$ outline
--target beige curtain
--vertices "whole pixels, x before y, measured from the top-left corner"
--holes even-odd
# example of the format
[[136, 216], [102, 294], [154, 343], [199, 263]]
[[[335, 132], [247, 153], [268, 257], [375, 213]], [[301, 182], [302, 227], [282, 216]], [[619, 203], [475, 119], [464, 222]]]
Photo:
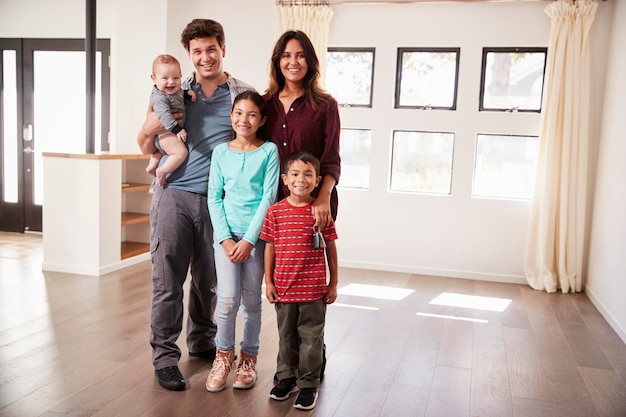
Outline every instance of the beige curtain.
[[306, 33], [310, 39], [314, 47], [320, 63], [320, 83], [324, 87], [326, 60], [326, 54], [331, 20], [333, 15], [332, 9], [328, 3], [324, 1], [280, 1], [275, 5], [276, 25], [276, 39], [282, 35], [286, 30], [300, 30]]
[[531, 288], [553, 292], [560, 288], [563, 293], [582, 291], [582, 272], [586, 213], [585, 206], [588, 170], [589, 114], [590, 44], [589, 35], [597, 7], [596, 0], [558, 0], [547, 6], [545, 11], [552, 21], [545, 78], [540, 137], [540, 145], [535, 192], [531, 216], [525, 268], [526, 278]]

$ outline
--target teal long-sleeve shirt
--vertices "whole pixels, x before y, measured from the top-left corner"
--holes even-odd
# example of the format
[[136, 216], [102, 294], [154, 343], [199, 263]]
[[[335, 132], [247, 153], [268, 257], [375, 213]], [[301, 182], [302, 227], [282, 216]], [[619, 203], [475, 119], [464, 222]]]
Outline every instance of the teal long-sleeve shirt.
[[220, 243], [227, 239], [232, 238], [232, 233], [244, 234], [243, 239], [254, 245], [258, 238], [268, 207], [276, 201], [280, 168], [278, 149], [273, 142], [267, 141], [261, 147], [249, 152], [239, 152], [231, 150], [226, 142], [217, 146], [213, 152], [208, 183], [208, 206], [214, 230], [214, 239]]

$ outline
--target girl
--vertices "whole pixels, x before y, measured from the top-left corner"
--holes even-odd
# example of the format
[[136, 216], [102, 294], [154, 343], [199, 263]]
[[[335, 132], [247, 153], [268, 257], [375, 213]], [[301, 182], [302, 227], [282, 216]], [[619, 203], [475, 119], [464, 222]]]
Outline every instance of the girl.
[[280, 169], [277, 146], [272, 142], [264, 140], [259, 130], [267, 121], [267, 110], [262, 97], [254, 91], [246, 91], [236, 96], [230, 114], [235, 137], [231, 141], [218, 145], [213, 152], [208, 185], [208, 206], [214, 229], [214, 246], [216, 269], [218, 279], [216, 357], [206, 382], [206, 389], [210, 392], [218, 392], [224, 389], [235, 357], [235, 322], [239, 306], [243, 306], [244, 327], [240, 358], [233, 384], [233, 388], [246, 389], [253, 387], [257, 378], [255, 367], [259, 348], [259, 339], [261, 324], [261, 288], [264, 271], [263, 257], [265, 242], [258, 238], [267, 209], [275, 202]]

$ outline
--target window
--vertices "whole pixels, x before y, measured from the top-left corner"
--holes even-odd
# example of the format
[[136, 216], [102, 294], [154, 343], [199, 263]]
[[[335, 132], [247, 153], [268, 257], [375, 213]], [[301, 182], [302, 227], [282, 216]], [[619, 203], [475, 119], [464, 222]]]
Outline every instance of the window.
[[452, 110], [456, 109], [458, 78], [458, 73], [460, 54], [460, 48], [398, 48], [397, 63], [395, 108], [443, 109]]
[[541, 106], [545, 66], [547, 53], [547, 48], [483, 48], [479, 110], [534, 112], [541, 112]]
[[372, 107], [372, 95], [375, 48], [329, 48], [327, 53], [326, 70], [326, 86], [328, 90], [340, 104], [345, 107]]
[[371, 141], [371, 130], [359, 129], [341, 129], [340, 140], [341, 172], [341, 179], [339, 186], [346, 188], [356, 188], [365, 189], [369, 188], [370, 157]]
[[395, 131], [393, 135], [392, 152], [391, 183], [391, 191], [399, 191], [444, 194], [450, 194], [451, 190], [453, 152], [454, 146], [454, 133], [438, 132]]
[[510, 199], [532, 199], [533, 195], [539, 143], [538, 137], [528, 136], [477, 134], [474, 174], [473, 197], [486, 197]]

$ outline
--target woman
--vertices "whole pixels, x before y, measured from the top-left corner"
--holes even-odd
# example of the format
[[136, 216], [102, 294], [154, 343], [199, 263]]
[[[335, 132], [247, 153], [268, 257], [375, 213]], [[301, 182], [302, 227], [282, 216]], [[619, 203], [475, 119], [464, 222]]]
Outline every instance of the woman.
[[[320, 160], [322, 181], [313, 194], [316, 199], [313, 205], [312, 213], [320, 230], [324, 228], [331, 218], [336, 220], [338, 203], [337, 191], [335, 187], [340, 178], [340, 156], [339, 151], [340, 119], [336, 100], [319, 86], [319, 61], [311, 41], [303, 31], [286, 31], [277, 41], [271, 57], [269, 85], [263, 96], [268, 106], [268, 121], [266, 125], [270, 138], [278, 147], [281, 164], [291, 153], [301, 150], [308, 151]], [[289, 195], [286, 185], [281, 184], [278, 194], [278, 201]]]

